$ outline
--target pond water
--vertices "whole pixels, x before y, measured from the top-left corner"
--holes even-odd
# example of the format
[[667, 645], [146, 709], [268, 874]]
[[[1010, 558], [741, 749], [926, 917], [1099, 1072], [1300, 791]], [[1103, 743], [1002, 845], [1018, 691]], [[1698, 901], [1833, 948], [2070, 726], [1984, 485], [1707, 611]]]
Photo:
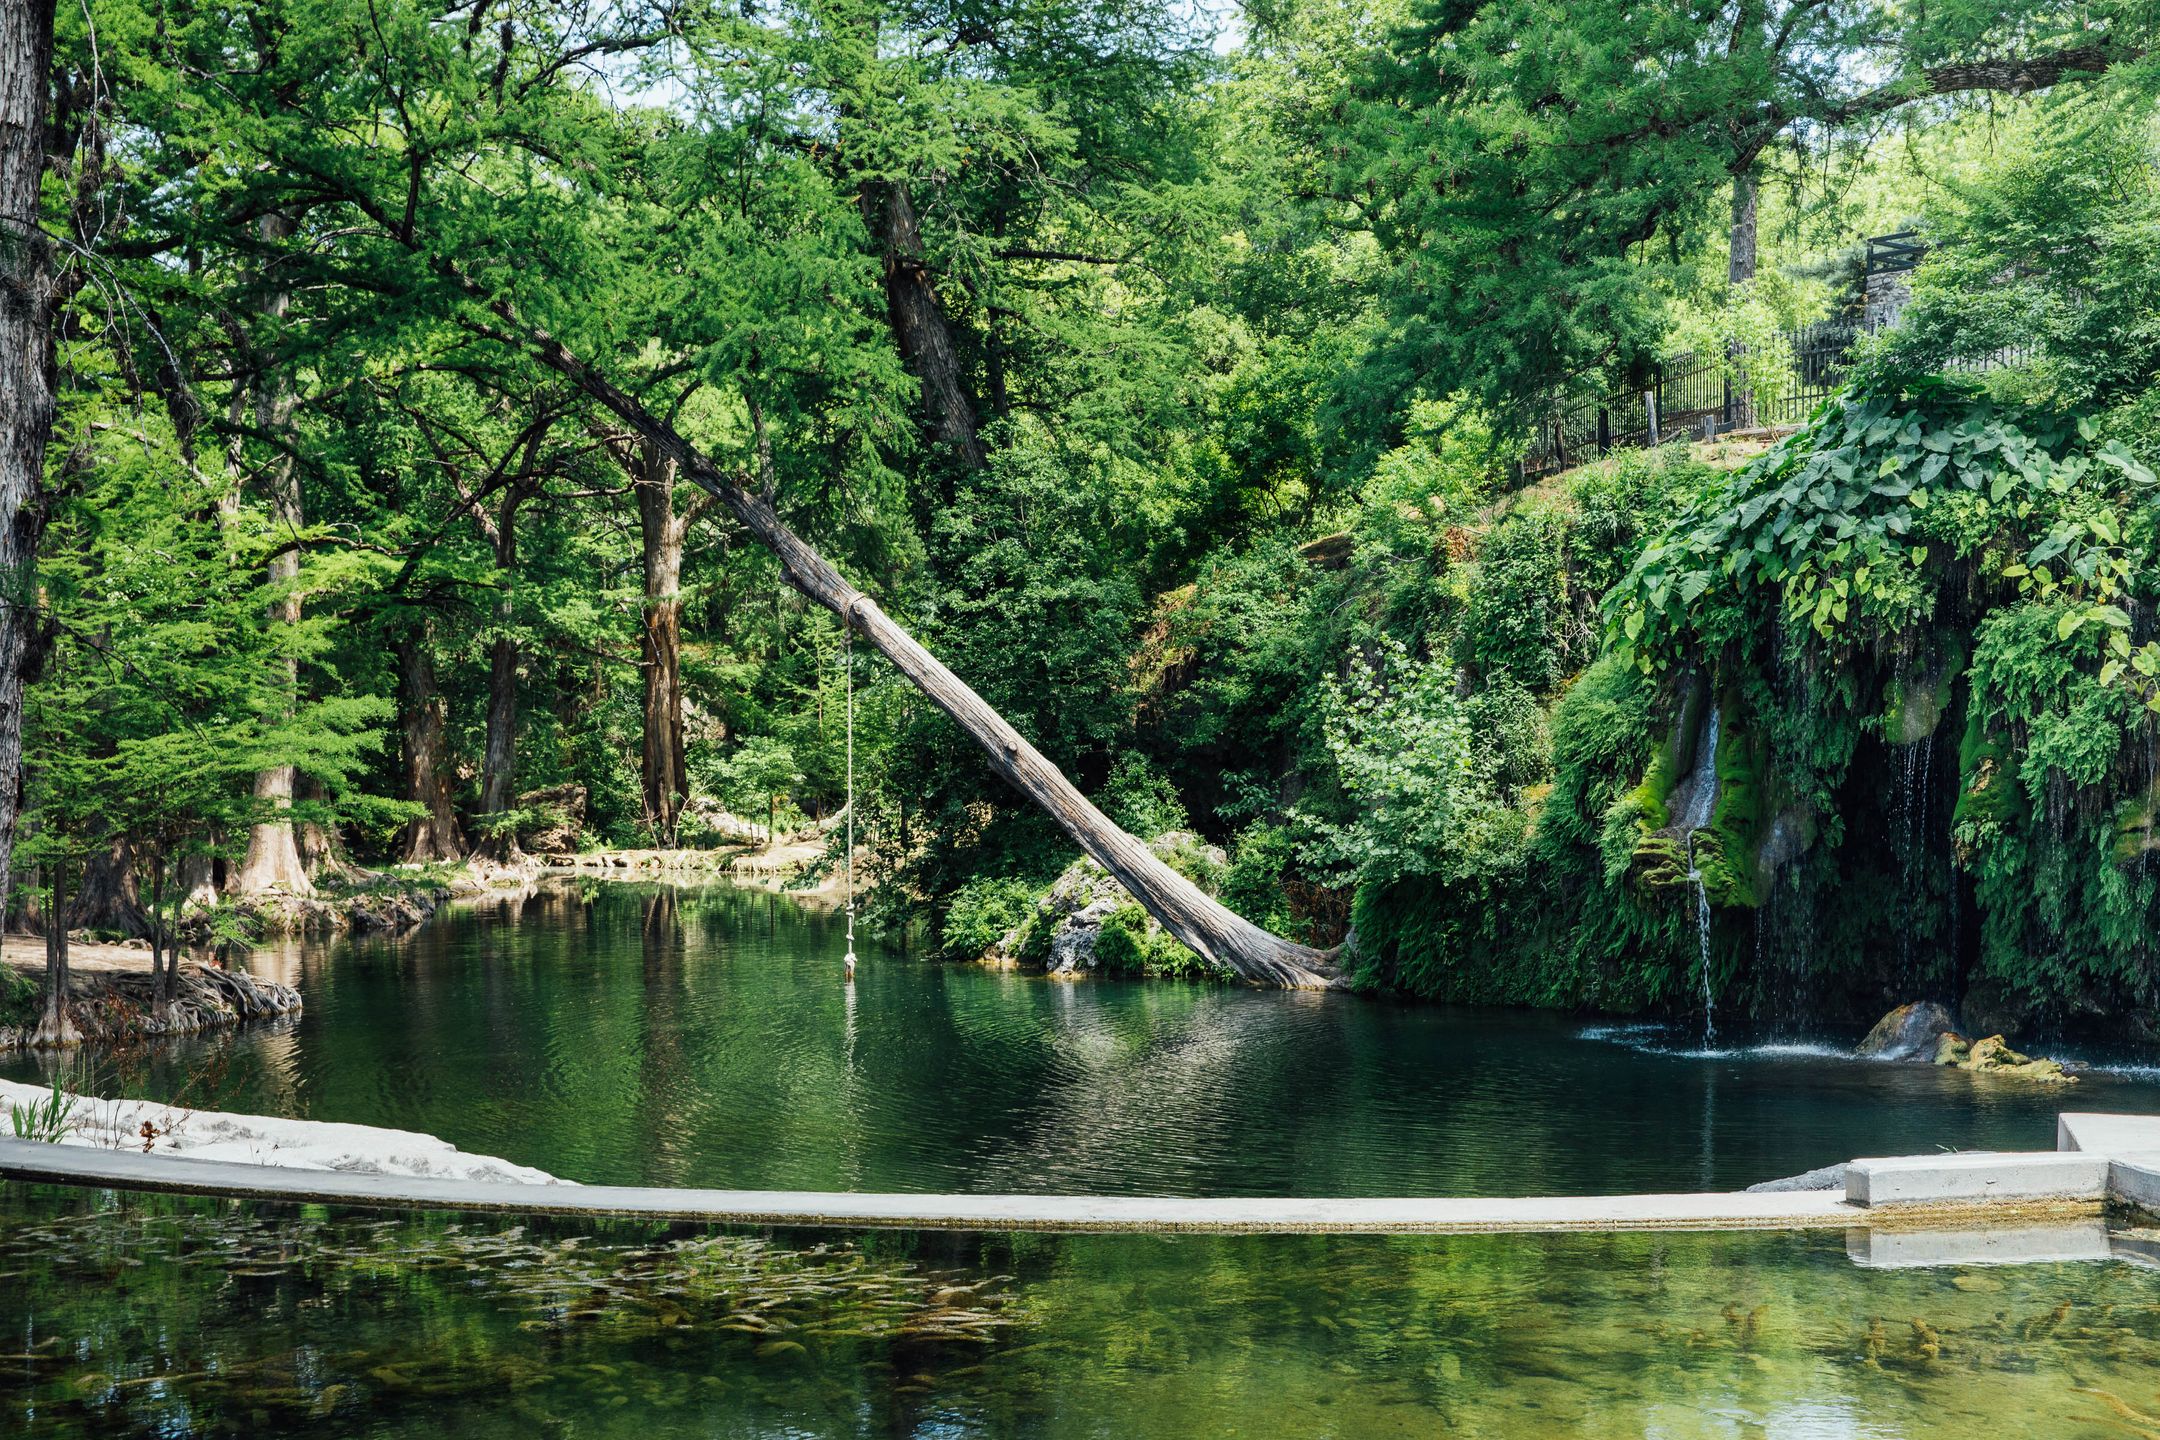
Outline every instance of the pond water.
[[[2160, 1112], [2160, 1084], [2100, 1074], [2066, 1090], [1776, 1046], [1709, 1056], [1665, 1051], [1645, 1032], [1547, 1015], [1443, 1008], [1182, 983], [1068, 982], [923, 961], [866, 943], [856, 985], [840, 983], [841, 920], [759, 890], [586, 883], [449, 912], [407, 937], [341, 940], [257, 958], [301, 984], [307, 1008], [297, 1024], [160, 1047], [125, 1062], [97, 1061], [88, 1085], [216, 1108], [411, 1128], [580, 1181], [777, 1188], [1201, 1195], [1478, 1195], [1724, 1189], [1866, 1154], [1986, 1147], [2050, 1148], [2059, 1107]], [[0, 1074], [34, 1079], [41, 1062], [17, 1057]]]
[[2160, 1273], [2121, 1263], [1877, 1271], [1855, 1268], [1840, 1234], [1396, 1238], [903, 1235], [838, 1238], [675, 1227], [404, 1218], [16, 1186], [0, 1188], [0, 1432], [38, 1437], [686, 1437], [1341, 1437], [1862, 1440], [1986, 1436], [1993, 1440], [2114, 1440], [2160, 1431]]

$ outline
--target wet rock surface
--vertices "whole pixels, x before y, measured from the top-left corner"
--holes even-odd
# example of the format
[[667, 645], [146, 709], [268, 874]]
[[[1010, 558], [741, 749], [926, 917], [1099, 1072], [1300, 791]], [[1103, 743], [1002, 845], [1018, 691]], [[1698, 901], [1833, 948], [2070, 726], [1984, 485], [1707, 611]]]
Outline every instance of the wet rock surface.
[[1942, 1036], [1957, 1032], [1956, 1019], [1946, 1007], [1930, 1000], [1902, 1005], [1885, 1015], [1860, 1043], [1856, 1053], [1863, 1058], [1926, 1061], [1934, 1060]]

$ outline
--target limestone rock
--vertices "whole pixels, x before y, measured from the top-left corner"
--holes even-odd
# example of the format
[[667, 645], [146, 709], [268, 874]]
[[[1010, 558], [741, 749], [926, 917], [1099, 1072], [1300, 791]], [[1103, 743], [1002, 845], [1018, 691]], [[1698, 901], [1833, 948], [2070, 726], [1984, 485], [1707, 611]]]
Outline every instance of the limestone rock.
[[1861, 1042], [1856, 1052], [1860, 1057], [1888, 1060], [1924, 1060], [1934, 1058], [1941, 1036], [1957, 1031], [1956, 1021], [1946, 1007], [1930, 1000], [1901, 1005], [1883, 1017]]
[[517, 808], [536, 813], [518, 835], [519, 847], [539, 854], [562, 854], [576, 851], [581, 839], [588, 801], [586, 788], [581, 784], [568, 783], [523, 793], [517, 797]]
[[2029, 1057], [2011, 1049], [2000, 1034], [1969, 1043], [1955, 1033], [1946, 1033], [1940, 1039], [1934, 1062], [1972, 1072], [2007, 1076], [2042, 1083], [2075, 1083], [2077, 1077], [2068, 1073], [2060, 1061]]
[[[1084, 857], [1068, 867], [1037, 902], [1033, 915], [1007, 932], [982, 958], [992, 965], [1040, 967], [1048, 974], [1072, 979], [1100, 969], [1096, 952], [1105, 919], [1133, 901], [1122, 885], [1093, 860]], [[1208, 845], [1189, 832], [1172, 830], [1148, 842], [1153, 851], [1212, 894], [1218, 878], [1227, 867], [1227, 854], [1219, 847]], [[1147, 921], [1148, 935], [1159, 934], [1160, 926], [1151, 918]]]
[[1103, 922], [1120, 907], [1123, 890], [1112, 882], [1111, 888], [1115, 893], [1095, 898], [1063, 919], [1053, 935], [1044, 972], [1054, 976], [1070, 976], [1096, 969], [1098, 965], [1097, 950]]

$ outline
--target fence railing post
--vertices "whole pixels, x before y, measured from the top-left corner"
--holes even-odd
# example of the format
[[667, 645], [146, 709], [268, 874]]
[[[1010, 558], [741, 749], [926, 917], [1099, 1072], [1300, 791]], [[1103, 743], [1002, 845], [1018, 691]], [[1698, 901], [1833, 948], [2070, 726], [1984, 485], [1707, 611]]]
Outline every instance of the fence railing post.
[[1609, 409], [1601, 403], [1598, 409], [1597, 443], [1600, 457], [1608, 455], [1612, 448], [1612, 436]]

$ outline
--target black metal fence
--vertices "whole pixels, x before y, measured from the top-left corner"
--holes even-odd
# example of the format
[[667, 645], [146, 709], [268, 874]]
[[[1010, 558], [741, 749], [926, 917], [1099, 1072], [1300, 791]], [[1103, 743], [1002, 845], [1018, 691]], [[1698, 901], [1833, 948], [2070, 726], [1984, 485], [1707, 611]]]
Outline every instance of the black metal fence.
[[1843, 382], [1855, 344], [1865, 332], [1860, 323], [1825, 320], [1780, 333], [1774, 343], [1783, 354], [1729, 363], [1720, 357], [1685, 354], [1662, 363], [1645, 389], [1580, 400], [1555, 409], [1539, 426], [1521, 464], [1525, 479], [1550, 475], [1621, 449], [1641, 448], [1680, 438], [1707, 438], [1734, 430], [1798, 425]]
[[[1918, 232], [1904, 231], [1867, 238], [1862, 256], [1860, 319], [1823, 321], [1781, 333], [1773, 342], [1779, 353], [1728, 361], [1723, 357], [1684, 354], [1660, 364], [1646, 388], [1558, 402], [1537, 427], [1520, 465], [1524, 479], [1541, 478], [1623, 449], [1646, 447], [1681, 438], [1708, 438], [1735, 430], [1797, 426], [1843, 384], [1856, 343], [1864, 336], [1895, 325], [1909, 294], [1909, 274], [1926, 255], [1927, 245]], [[2032, 359], [2033, 347], [2018, 346], [1950, 361], [1947, 369], [1986, 372]]]

